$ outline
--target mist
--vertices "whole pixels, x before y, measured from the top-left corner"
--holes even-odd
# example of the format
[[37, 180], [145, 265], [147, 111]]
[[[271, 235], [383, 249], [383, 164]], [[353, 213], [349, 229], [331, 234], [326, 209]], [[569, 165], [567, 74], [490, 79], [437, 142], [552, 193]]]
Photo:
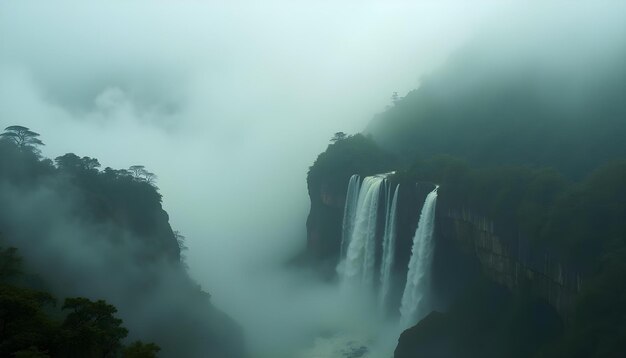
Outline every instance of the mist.
[[[277, 269], [304, 247], [307, 206], [306, 171], [335, 131], [360, 132], [374, 113], [388, 105], [392, 91], [405, 92], [416, 86], [420, 75], [430, 70], [467, 36], [486, 9], [463, 10], [456, 4], [387, 4], [348, 2], [343, 4], [264, 2], [263, 6], [239, 3], [229, 5], [193, 2], [178, 4], [139, 2], [129, 4], [121, 2], [93, 3], [63, 1], [43, 4], [34, 2], [4, 3], [0, 12], [0, 118], [38, 130], [45, 142], [44, 154], [53, 158], [69, 151], [98, 158], [103, 165], [122, 168], [141, 163], [158, 175], [158, 183], [172, 226], [187, 237], [189, 271], [212, 296], [212, 301], [251, 331], [250, 344], [287, 350], [288, 332], [311, 331], [333, 325], [345, 305], [337, 304], [331, 287], [309, 287], [301, 277]], [[440, 41], [428, 35], [435, 25]], [[276, 336], [254, 339], [265, 332]]]
[[[531, 62], [558, 67], [568, 75], [590, 64], [584, 61], [569, 69], [560, 66], [560, 58], [585, 52], [573, 44], [557, 49], [550, 47], [562, 40], [556, 35], [542, 42], [529, 40], [558, 29], [559, 34], [566, 33], [572, 20], [593, 26], [595, 33], [580, 30], [597, 49], [593, 58], [614, 50], [616, 39], [603, 36], [618, 31], [619, 21], [600, 22], [610, 11], [589, 11], [588, 4], [569, 11], [559, 6], [526, 6], [513, 2], [406, 2], [344, 1], [340, 3], [270, 1], [229, 3], [190, 1], [181, 2], [123, 1], [4, 1], [0, 6], [0, 119], [2, 128], [19, 123], [42, 134], [44, 156], [53, 158], [70, 152], [99, 159], [103, 167], [124, 168], [139, 163], [158, 175], [157, 185], [173, 228], [187, 237], [186, 261], [190, 275], [210, 294], [212, 302], [241, 325], [252, 357], [289, 357], [312, 346], [326, 332], [344, 332], [381, 339], [384, 349], [397, 340], [396, 332], [385, 334], [387, 323], [369, 314], [372, 302], [341, 293], [333, 282], [321, 281], [310, 270], [285, 266], [306, 247], [305, 222], [309, 206], [306, 183], [307, 170], [335, 132], [357, 133], [364, 130], [374, 115], [390, 104], [393, 91], [403, 96], [470, 43], [498, 44], [500, 53], [487, 56], [507, 65], [497, 71], [512, 73], [526, 60], [515, 55], [533, 48]], [[80, 262], [83, 253], [70, 251], [71, 260]], [[116, 288], [90, 294], [109, 296]], [[63, 212], [57, 222], [68, 222]], [[618, 11], [613, 11], [612, 20], [620, 16]], [[535, 32], [519, 35], [532, 27]]]
[[[114, 304], [123, 318], [125, 326], [131, 330], [130, 340], [150, 339], [160, 342], [161, 353], [166, 356], [201, 356], [205, 354], [219, 354], [219, 349], [210, 348], [210, 344], [221, 345], [214, 342], [203, 341], [204, 334], [209, 333], [228, 341], [228, 333], [238, 330], [222, 320], [222, 313], [214, 310], [205, 301], [185, 294], [188, 289], [188, 279], [179, 266], [167, 259], [145, 260], [156, 251], [153, 246], [130, 232], [122, 230], [114, 222], [90, 223], [82, 219], [78, 213], [85, 210], [84, 198], [77, 194], [68, 196], [63, 187], [71, 186], [70, 182], [63, 179], [40, 184], [32, 191], [18, 186], [0, 185], [0, 199], [3, 203], [1, 223], [4, 235], [9, 235], [8, 245], [19, 247], [28, 271], [40, 273], [30, 278], [36, 286], [50, 290], [57, 297], [79, 296], [95, 300], [106, 297], [107, 302]], [[171, 331], [168, 327], [175, 321], [179, 329]]]

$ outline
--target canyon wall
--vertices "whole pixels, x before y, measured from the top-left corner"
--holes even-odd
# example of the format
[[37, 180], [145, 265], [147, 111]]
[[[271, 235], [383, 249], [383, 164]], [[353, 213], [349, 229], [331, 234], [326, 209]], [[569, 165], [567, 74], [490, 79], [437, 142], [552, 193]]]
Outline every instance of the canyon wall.
[[561, 261], [547, 252], [530, 252], [527, 245], [528, 240], [518, 234], [512, 237], [498, 232], [496, 224], [487, 218], [473, 214], [469, 209], [453, 209], [443, 205], [437, 216], [437, 241], [447, 241], [452, 243], [464, 253], [469, 255], [479, 263], [481, 273], [491, 280], [506, 287], [515, 292], [525, 289], [529, 290], [531, 294], [546, 301], [557, 310], [562, 317], [566, 318], [571, 309], [581, 284], [580, 275], [572, 269], [564, 266]]

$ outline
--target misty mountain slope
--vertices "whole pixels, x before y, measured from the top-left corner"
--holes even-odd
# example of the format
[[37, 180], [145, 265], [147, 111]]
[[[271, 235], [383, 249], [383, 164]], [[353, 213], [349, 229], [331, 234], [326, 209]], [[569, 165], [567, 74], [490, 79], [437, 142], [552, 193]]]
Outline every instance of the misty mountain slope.
[[[612, 49], [577, 46], [577, 52], [552, 49], [545, 54], [516, 52], [506, 55], [511, 46], [471, 46], [460, 52], [441, 69], [423, 80], [419, 88], [400, 99], [372, 121], [364, 134], [355, 135], [373, 140], [367, 147], [347, 136], [328, 147], [309, 170], [309, 192], [311, 203], [308, 232], [310, 241], [325, 239], [334, 252], [315, 261], [314, 266], [336, 266], [345, 198], [350, 174], [368, 175], [396, 170], [387, 179], [392, 185], [401, 184], [395, 258], [398, 264], [397, 281], [406, 281], [406, 260], [415, 228], [419, 202], [416, 183], [439, 183], [434, 256], [431, 272], [433, 305], [430, 310], [439, 310], [403, 334], [396, 357], [433, 356], [468, 357], [476, 356], [565, 357], [615, 357], [625, 355], [624, 336], [624, 270], [626, 239], [626, 161], [626, 60], [623, 41]], [[476, 287], [472, 282], [487, 282]], [[408, 214], [413, 220], [401, 219]]]
[[[626, 131], [626, 71], [624, 66], [625, 52], [623, 48], [611, 51], [597, 50], [559, 54], [557, 49], [546, 50], [547, 54], [525, 53], [526, 48], [511, 50], [511, 46], [489, 47], [473, 45], [459, 52], [436, 72], [424, 78], [419, 88], [398, 99], [393, 106], [372, 121], [368, 130], [384, 148], [404, 157], [407, 161], [442, 154], [459, 157], [476, 166], [505, 165], [527, 165], [537, 167], [554, 167], [567, 176], [579, 178], [607, 161], [626, 157], [626, 149], [622, 144]], [[500, 52], [513, 51], [509, 58]]]
[[35, 288], [49, 291], [58, 297], [81, 296], [93, 299], [104, 299], [119, 308], [119, 314], [130, 331], [129, 340], [140, 339], [157, 343], [162, 349], [159, 356], [170, 357], [243, 357], [243, 343], [239, 328], [225, 315], [211, 305], [208, 294], [200, 290], [198, 285], [190, 279], [181, 260], [178, 238], [169, 225], [167, 213], [161, 208], [161, 196], [145, 175], [133, 175], [127, 170], [98, 169], [99, 164], [96, 159], [68, 154], [56, 159], [56, 166], [51, 160], [39, 157], [34, 146], [19, 146], [4, 138], [0, 142], [0, 230], [7, 241], [4, 245], [16, 247], [23, 258], [25, 270], [41, 278]]
[[[464, 208], [474, 215], [483, 216], [493, 220], [496, 232], [506, 244], [508, 236], [513, 253], [523, 247], [522, 262], [540, 267], [549, 259], [564, 270], [572, 270], [580, 275], [573, 302], [561, 315], [565, 323], [562, 331], [533, 337], [534, 327], [518, 321], [496, 320], [489, 320], [486, 315], [471, 316], [466, 313], [476, 311], [479, 305], [462, 297], [453, 298], [449, 313], [429, 317], [404, 334], [396, 352], [397, 357], [411, 356], [423, 352], [445, 356], [512, 356], [524, 351], [514, 348], [520, 344], [529, 350], [519, 356], [563, 357], [622, 356], [626, 350], [623, 344], [623, 301], [624, 287], [620, 278], [626, 234], [622, 218], [626, 211], [624, 198], [626, 146], [623, 139], [626, 135], [626, 78], [621, 53], [617, 58], [608, 59], [606, 67], [589, 69], [589, 73], [551, 72], [555, 68], [518, 68], [505, 74], [489, 72], [485, 58], [447, 65], [373, 122], [369, 129], [382, 147], [396, 153], [409, 164], [399, 175], [412, 181], [433, 181], [441, 184], [441, 206], [449, 210]], [[513, 298], [526, 305], [536, 298], [547, 301], [536, 280], [522, 280], [519, 285], [505, 279], [513, 293]], [[511, 336], [496, 338], [499, 332], [511, 332]], [[446, 352], [446, 348], [456, 347], [462, 353]], [[435, 277], [436, 285], [445, 287], [445, 283]], [[481, 340], [492, 342], [481, 347]], [[448, 214], [443, 209], [439, 214], [444, 217]], [[439, 267], [450, 266], [440, 261]], [[532, 312], [520, 314], [533, 316]]]

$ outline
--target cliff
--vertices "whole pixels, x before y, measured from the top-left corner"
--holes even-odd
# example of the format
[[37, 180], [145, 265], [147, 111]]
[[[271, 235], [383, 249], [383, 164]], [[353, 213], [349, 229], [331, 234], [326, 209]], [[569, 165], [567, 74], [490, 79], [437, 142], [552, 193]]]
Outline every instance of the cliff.
[[417, 324], [402, 333], [394, 353], [394, 358], [434, 357], [439, 358], [499, 358], [503, 357], [514, 358], [526, 358], [532, 356], [559, 335], [563, 328], [562, 322], [554, 310], [544, 302], [513, 294], [505, 287], [480, 278], [472, 283], [470, 289], [466, 290], [452, 306], [444, 313], [434, 311]]
[[345, 195], [350, 177], [354, 174], [365, 176], [390, 171], [396, 160], [377, 146], [371, 138], [358, 134], [334, 142], [329, 145], [325, 152], [321, 153], [309, 170], [307, 177], [307, 184], [311, 205], [310, 211], [307, 219], [307, 244], [306, 255], [315, 268], [326, 278], [332, 278], [335, 273], [335, 269], [339, 255], [341, 239], [343, 213], [345, 201]]
[[49, 292], [56, 297], [84, 297], [95, 300], [102, 299], [115, 306], [129, 333], [129, 341], [140, 339], [156, 343], [161, 348], [160, 357], [245, 357], [242, 331], [234, 321], [211, 304], [209, 294], [203, 291], [190, 277], [180, 256], [181, 237], [170, 226], [168, 215], [162, 206], [160, 193], [154, 183], [125, 170], [100, 169], [96, 159], [67, 154], [52, 161], [41, 157], [35, 148], [23, 148], [5, 140], [0, 140], [0, 247], [16, 247], [23, 261], [24, 271], [35, 278], [26, 283], [27, 287]]
[[[463, 288], [463, 282], [478, 274], [513, 291], [528, 290], [534, 297], [545, 300], [566, 318], [571, 310], [581, 284], [580, 274], [566, 265], [555, 255], [548, 251], [531, 250], [528, 238], [524, 237], [511, 223], [498, 223], [461, 206], [453, 200], [444, 186], [441, 191], [436, 220], [436, 248], [433, 273], [437, 308], [443, 310]], [[338, 260], [345, 196], [344, 192], [332, 192], [325, 186], [321, 186], [311, 194], [311, 209], [307, 222], [308, 243], [307, 252], [317, 266], [328, 276], [332, 276]], [[399, 283], [404, 281], [413, 238], [422, 202], [433, 184], [423, 183], [416, 185], [402, 178], [393, 178], [401, 184], [398, 208], [398, 226], [395, 265], [395, 275]], [[392, 302], [399, 300], [401, 285], [395, 285]]]
[[437, 217], [437, 240], [453, 242], [463, 252], [471, 256], [479, 263], [482, 274], [491, 280], [506, 287], [512, 291], [517, 292], [523, 289], [528, 289], [532, 295], [543, 299], [555, 308], [565, 319], [571, 311], [577, 294], [580, 290], [581, 282], [580, 275], [573, 270], [568, 268], [556, 258], [551, 257], [549, 252], [529, 252], [527, 241], [519, 234], [514, 237], [506, 237], [496, 232], [496, 224], [487, 218], [472, 214], [471, 210], [447, 208], [441, 204]]
[[341, 195], [330, 192], [327, 186], [322, 186], [310, 192], [311, 206], [306, 225], [307, 227], [307, 255], [317, 268], [324, 276], [329, 277], [333, 275], [339, 256], [342, 228], [343, 208], [345, 201], [345, 194]]

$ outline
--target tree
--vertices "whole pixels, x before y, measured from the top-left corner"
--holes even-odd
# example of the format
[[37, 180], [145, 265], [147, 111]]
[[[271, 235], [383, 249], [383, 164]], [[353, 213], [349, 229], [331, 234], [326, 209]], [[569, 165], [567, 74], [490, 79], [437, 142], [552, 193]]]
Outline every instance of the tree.
[[148, 183], [152, 185], [154, 185], [157, 177], [156, 174], [146, 171], [144, 171], [143, 175], [143, 179]]
[[84, 168], [88, 170], [95, 170], [101, 166], [101, 165], [97, 159], [84, 156], [81, 160], [82, 163]]
[[5, 248], [0, 248], [0, 281], [2, 281], [13, 278], [17, 276], [21, 273], [21, 265], [22, 259], [17, 253], [17, 249], [13, 247]]
[[173, 232], [178, 244], [180, 250], [183, 251], [188, 249], [185, 243], [186, 239], [186, 237], [179, 232], [181, 231], [175, 230]]
[[64, 170], [72, 172], [79, 171], [93, 171], [100, 167], [100, 163], [97, 159], [88, 157], [86, 156], [81, 158], [73, 153], [68, 153], [64, 155], [54, 158], [58, 168]]
[[46, 315], [44, 309], [50, 306], [54, 306], [54, 300], [51, 295], [47, 293], [0, 283], [0, 356], [14, 356], [10, 353], [16, 352], [33, 347], [46, 347], [50, 342], [50, 338], [54, 336], [54, 326], [52, 322]]
[[128, 168], [128, 170], [135, 179], [143, 180], [144, 181], [153, 186], [155, 182], [157, 177], [154, 173], [147, 171], [143, 165], [134, 165]]
[[141, 165], [134, 165], [128, 168], [129, 172], [136, 178], [141, 178], [142, 175], [145, 171], [145, 166]]
[[23, 148], [29, 147], [35, 149], [39, 146], [44, 144], [38, 137], [41, 135], [32, 131], [29, 128], [17, 125], [13, 125], [5, 128], [5, 132], [0, 134], [1, 138], [9, 140], [15, 143], [18, 147]]
[[34, 346], [29, 347], [29, 348], [15, 352], [12, 356], [16, 358], [50, 358], [50, 355], [45, 351], [43, 351], [38, 348]]
[[342, 132], [336, 132], [332, 138], [331, 137], [331, 142], [335, 143], [336, 142], [346, 139], [347, 137], [346, 133]]
[[122, 349], [121, 340], [127, 336], [128, 330], [122, 326], [122, 320], [113, 316], [118, 310], [113, 306], [108, 304], [103, 300], [92, 301], [86, 298], [80, 297], [74, 298], [67, 298], [64, 303], [62, 309], [71, 311], [67, 316], [62, 326], [63, 348], [63, 352], [65, 356], [76, 356], [84, 357], [95, 356], [106, 357], [115, 356]]
[[392, 102], [394, 105], [398, 103], [397, 102], [401, 99], [400, 98], [398, 94], [398, 92], [393, 92], [391, 98]]
[[109, 180], [115, 180], [120, 178], [132, 176], [128, 170], [124, 169], [117, 170], [110, 167], [106, 167], [102, 172], [103, 176]]
[[185, 243], [186, 239], [187, 238], [178, 231], [179, 230], [174, 230], [173, 232], [178, 244], [180, 255], [180, 261], [182, 265], [186, 268], [188, 268], [186, 262], [186, 256], [185, 251], [189, 250]]
[[135, 341], [124, 349], [123, 354], [124, 358], [157, 358], [157, 353], [161, 350], [160, 347], [153, 343], [144, 343], [141, 341]]

